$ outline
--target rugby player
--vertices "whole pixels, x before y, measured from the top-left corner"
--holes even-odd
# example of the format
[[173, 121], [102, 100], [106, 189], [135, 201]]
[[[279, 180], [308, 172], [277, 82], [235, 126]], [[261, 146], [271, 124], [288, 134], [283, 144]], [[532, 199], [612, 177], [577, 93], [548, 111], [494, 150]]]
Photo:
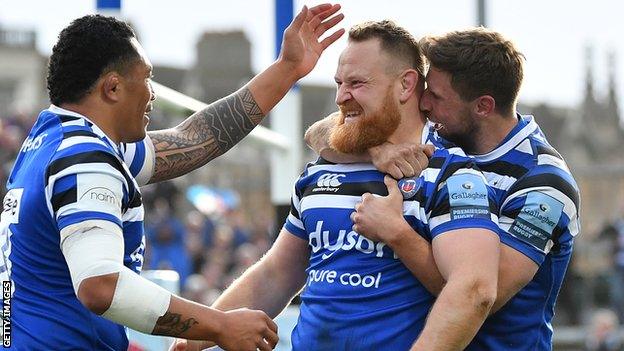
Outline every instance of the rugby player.
[[[407, 350], [421, 334], [422, 350], [438, 350], [446, 338], [443, 320], [426, 317], [434, 301], [433, 297], [415, 276], [431, 274], [427, 269], [412, 273], [398, 258], [396, 251], [383, 242], [365, 238], [353, 229], [352, 215], [360, 198], [392, 194], [402, 208], [401, 215], [419, 235], [433, 242], [435, 258], [447, 283], [443, 288], [444, 280], [421, 279], [446, 296], [462, 295], [461, 301], [453, 304], [454, 324], [462, 325], [464, 334], [449, 336], [459, 349], [470, 341], [487, 315], [496, 297], [499, 244], [492, 200], [484, 177], [458, 147], [436, 150], [428, 167], [419, 178], [405, 183], [401, 190], [370, 163], [345, 164], [328, 162], [322, 158], [308, 165], [294, 186], [290, 215], [275, 243], [268, 253], [230, 286], [215, 303], [214, 307], [225, 310], [244, 307], [261, 309], [274, 318], [302, 288], [300, 316], [292, 335], [293, 350]], [[424, 87], [424, 60], [415, 39], [404, 29], [389, 21], [363, 23], [350, 29], [348, 46], [341, 54], [335, 78], [337, 83], [336, 102], [340, 109], [339, 125], [331, 136], [333, 147], [346, 153], [356, 153], [387, 141], [395, 143], [418, 142], [426, 120], [417, 107]], [[422, 333], [425, 324], [438, 333]], [[434, 257], [428, 253], [421, 259], [432, 262]], [[487, 254], [474, 255], [476, 249]], [[195, 349], [198, 343], [188, 343]]]
[[226, 350], [271, 350], [277, 343], [277, 326], [264, 312], [241, 309], [225, 313], [181, 298], [140, 277], [145, 245], [143, 230], [143, 208], [139, 186], [184, 174], [228, 150], [254, 128], [297, 80], [311, 71], [323, 50], [345, 32], [340, 30], [322, 40], [318, 38], [342, 19], [342, 15], [331, 17], [341, 7], [324, 4], [310, 9], [304, 7], [285, 32], [281, 55], [276, 62], [238, 91], [194, 114], [177, 127], [145, 134], [148, 117], [155, 96], [150, 83], [152, 66], [131, 28], [114, 18], [95, 15], [78, 18], [62, 31], [51, 55], [47, 80], [52, 105], [41, 113], [21, 149], [9, 178], [2, 216], [2, 243], [3, 258], [0, 270], [3, 281], [11, 280], [14, 290], [12, 301], [12, 348], [18, 350], [127, 350], [128, 342], [124, 326], [148, 333], [214, 341]]
[[[483, 172], [496, 195], [499, 223], [498, 233], [501, 241], [497, 299], [488, 318], [467, 350], [552, 350], [552, 345], [554, 305], [572, 253], [573, 239], [579, 232], [579, 190], [563, 158], [549, 143], [532, 116], [519, 115], [516, 111], [517, 97], [523, 77], [523, 57], [511, 41], [496, 32], [481, 27], [422, 39], [421, 46], [430, 66], [426, 79], [427, 85], [420, 100], [421, 109], [431, 122], [422, 133], [422, 142], [446, 148], [459, 146], [466, 151]], [[430, 254], [436, 247], [414, 233], [400, 215], [400, 205], [387, 199], [368, 197], [358, 208], [356, 223], [359, 233], [368, 237], [409, 249], [408, 255], [399, 255], [404, 264], [415, 269], [428, 269], [419, 257]], [[398, 176], [410, 176], [412, 160], [403, 157], [404, 146], [386, 144], [369, 153], [382, 172], [390, 172]], [[307, 138], [322, 156], [347, 162], [349, 157], [331, 150], [329, 142], [330, 132], [335, 124], [334, 117], [330, 116], [314, 125], [308, 132]], [[452, 318], [452, 310], [434, 310], [430, 316], [437, 312], [445, 319]], [[436, 282], [440, 277], [426, 276], [420, 281], [427, 286], [426, 278]], [[361, 160], [362, 155], [351, 155], [350, 162]], [[451, 328], [445, 331], [449, 334], [462, 331]], [[487, 252], [477, 248], [475, 254], [483, 255]], [[465, 298], [458, 294], [454, 299], [460, 301]]]

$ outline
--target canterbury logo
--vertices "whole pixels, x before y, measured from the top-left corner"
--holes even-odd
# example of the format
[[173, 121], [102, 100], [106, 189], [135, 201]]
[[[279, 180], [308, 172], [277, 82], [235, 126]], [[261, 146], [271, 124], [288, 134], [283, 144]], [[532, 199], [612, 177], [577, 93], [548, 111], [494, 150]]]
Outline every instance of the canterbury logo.
[[337, 187], [341, 185], [339, 178], [346, 177], [346, 175], [344, 174], [322, 174], [317, 181], [317, 186], [322, 187]]

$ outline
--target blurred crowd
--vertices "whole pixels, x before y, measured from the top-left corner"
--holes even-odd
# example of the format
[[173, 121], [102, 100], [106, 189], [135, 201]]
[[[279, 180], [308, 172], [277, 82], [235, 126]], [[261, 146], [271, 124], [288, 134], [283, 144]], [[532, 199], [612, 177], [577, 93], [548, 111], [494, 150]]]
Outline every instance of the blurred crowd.
[[228, 285], [247, 268], [257, 261], [267, 251], [271, 244], [272, 223], [261, 219], [250, 220], [248, 215], [237, 208], [227, 208], [224, 212], [217, 215], [207, 216], [196, 210], [181, 214], [174, 210], [180, 199], [180, 191], [173, 183], [167, 182], [145, 189], [143, 198], [145, 203], [146, 217], [145, 221], [146, 241], [145, 259], [143, 269], [171, 269], [177, 271], [180, 276], [180, 287], [182, 296], [197, 302], [210, 305]]

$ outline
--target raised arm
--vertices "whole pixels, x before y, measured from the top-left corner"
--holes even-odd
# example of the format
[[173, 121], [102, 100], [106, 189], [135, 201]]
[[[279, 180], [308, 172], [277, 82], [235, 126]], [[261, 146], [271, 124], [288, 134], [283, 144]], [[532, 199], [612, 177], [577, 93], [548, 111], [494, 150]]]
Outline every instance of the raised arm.
[[298, 79], [308, 74], [314, 67], [323, 51], [343, 34], [345, 30], [341, 29], [320, 41], [322, 35], [341, 21], [345, 17], [341, 14], [330, 17], [339, 11], [340, 5], [321, 4], [310, 9], [304, 8], [285, 31], [280, 55], [276, 62], [255, 77], [245, 86], [231, 95], [212, 103], [206, 108], [192, 115], [176, 127], [164, 130], [152, 131], [148, 133], [154, 145], [156, 157], [155, 170], [149, 182], [156, 182], [177, 177], [194, 170], [227, 151], [247, 135], [285, 95]]

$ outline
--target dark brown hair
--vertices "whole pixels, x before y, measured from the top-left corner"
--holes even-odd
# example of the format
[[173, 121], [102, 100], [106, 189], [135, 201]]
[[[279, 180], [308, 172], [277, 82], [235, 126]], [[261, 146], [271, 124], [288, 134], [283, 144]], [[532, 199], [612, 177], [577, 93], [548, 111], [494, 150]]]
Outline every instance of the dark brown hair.
[[470, 101], [482, 95], [490, 95], [495, 99], [497, 111], [504, 115], [512, 114], [523, 77], [523, 65], [524, 55], [518, 51], [514, 44], [499, 33], [482, 27], [450, 32], [441, 36], [430, 36], [420, 39], [420, 45], [431, 66], [446, 72], [450, 73], [452, 88], [466, 101]]
[[408, 31], [389, 20], [384, 20], [380, 21], [369, 21], [353, 26], [349, 31], [349, 40], [357, 42], [360, 42], [375, 38], [380, 40], [382, 49], [389, 54], [405, 63], [411, 68], [416, 70], [420, 75], [424, 77], [425, 70], [424, 63], [424, 58], [418, 42]]

